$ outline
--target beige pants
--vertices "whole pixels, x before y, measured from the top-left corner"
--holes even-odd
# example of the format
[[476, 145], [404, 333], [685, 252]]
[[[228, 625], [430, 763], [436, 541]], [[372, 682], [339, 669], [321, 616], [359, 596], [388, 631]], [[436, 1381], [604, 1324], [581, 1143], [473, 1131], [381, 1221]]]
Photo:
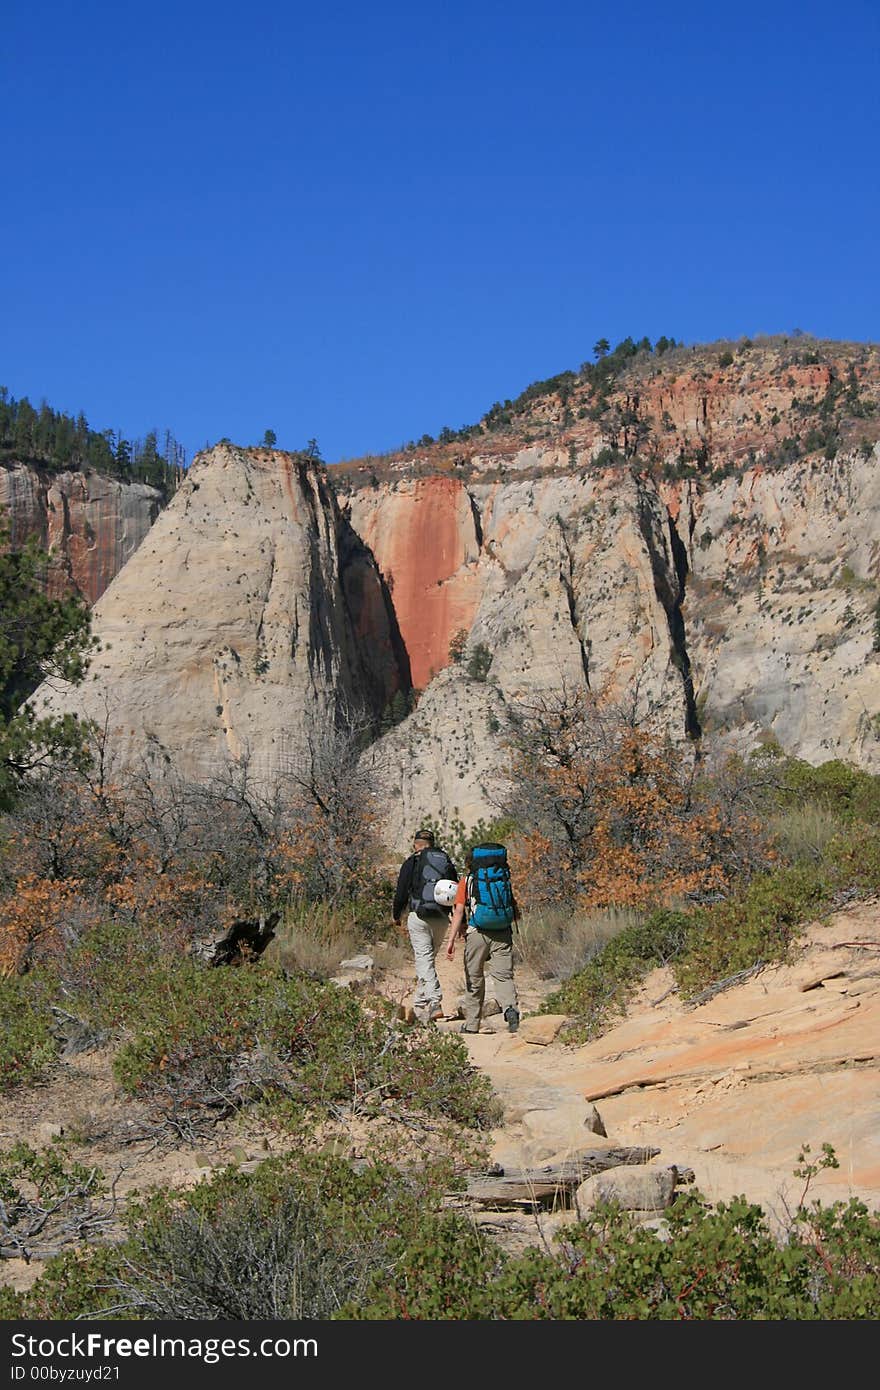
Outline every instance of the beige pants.
[[430, 919], [421, 917], [412, 910], [407, 917], [407, 927], [413, 949], [417, 983], [413, 999], [413, 1008], [416, 1016], [426, 1022], [442, 1005], [442, 992], [436, 968], [436, 955], [448, 927], [447, 917], [439, 915]]
[[513, 978], [512, 928], [490, 933], [469, 928], [465, 937], [464, 966], [466, 992], [464, 1002], [464, 1028], [476, 1032], [480, 1024], [485, 991], [485, 974], [487, 966], [494, 982], [496, 999], [504, 1015], [509, 1007], [517, 1008], [517, 996]]

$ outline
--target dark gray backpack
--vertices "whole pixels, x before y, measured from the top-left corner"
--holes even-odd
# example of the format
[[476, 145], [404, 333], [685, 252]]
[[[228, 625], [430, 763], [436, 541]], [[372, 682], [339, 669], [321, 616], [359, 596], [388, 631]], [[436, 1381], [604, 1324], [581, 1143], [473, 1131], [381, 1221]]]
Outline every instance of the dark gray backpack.
[[423, 917], [446, 915], [443, 908], [437, 904], [434, 895], [435, 886], [438, 881], [450, 877], [451, 862], [445, 851], [428, 848], [420, 851], [414, 866], [410, 901], [412, 910]]

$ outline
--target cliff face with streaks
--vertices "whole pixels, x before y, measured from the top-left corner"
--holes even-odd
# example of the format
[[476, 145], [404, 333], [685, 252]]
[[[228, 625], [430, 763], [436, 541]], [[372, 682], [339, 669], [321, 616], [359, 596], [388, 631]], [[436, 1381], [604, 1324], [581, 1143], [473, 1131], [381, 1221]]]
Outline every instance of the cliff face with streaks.
[[[599, 698], [631, 701], [639, 715], [684, 743], [698, 738], [747, 750], [767, 738], [814, 763], [837, 757], [880, 771], [880, 351], [873, 346], [796, 340], [658, 352], [636, 346], [493, 407], [481, 423], [435, 444], [327, 470], [285, 453], [220, 446], [197, 459], [181, 489], [94, 609], [103, 648], [87, 686], [62, 698], [91, 714], [109, 703], [120, 739], [132, 750], [151, 740], [180, 751], [192, 771], [246, 752], [271, 769], [347, 702], [366, 708], [383, 734], [367, 753], [383, 803], [389, 843], [397, 843], [427, 814], [471, 822], [490, 814], [506, 764], [505, 729], [513, 707], [550, 692], [587, 686]], [[460, 662], [449, 656], [455, 638], [466, 645]]]
[[49, 588], [54, 595], [73, 590], [91, 604], [96, 601], [142, 542], [163, 506], [161, 492], [145, 484], [121, 482], [98, 472], [76, 471], [53, 473], [22, 463], [0, 464], [0, 515], [6, 518], [14, 545], [32, 536], [50, 553]]
[[[880, 468], [878, 464], [880, 361], [875, 347], [798, 345], [673, 354], [671, 362], [638, 359], [598, 392], [585, 380], [534, 397], [517, 425], [486, 426], [481, 435], [346, 468], [333, 475], [355, 530], [364, 537], [389, 585], [422, 696], [417, 711], [374, 750], [379, 778], [384, 767], [395, 835], [428, 812], [471, 820], [489, 814], [504, 754], [499, 744], [510, 705], [545, 691], [586, 684], [599, 695], [633, 699], [640, 713], [682, 740], [706, 736], [746, 750], [767, 737], [814, 763], [837, 757], [880, 771]], [[487, 681], [468, 675], [468, 658], [481, 645], [492, 655]], [[463, 627], [469, 646], [462, 664], [450, 663], [450, 641]]]
[[373, 561], [339, 512], [322, 468], [282, 453], [218, 446], [198, 458], [143, 544], [93, 608], [93, 628], [101, 643], [86, 683], [78, 689], [41, 690], [36, 698], [44, 708], [73, 710], [106, 726], [115, 749], [131, 762], [155, 747], [170, 750], [188, 774], [208, 777], [226, 761], [247, 758], [258, 776], [286, 766], [347, 702], [379, 713], [406, 678], [405, 658], [385, 589]]

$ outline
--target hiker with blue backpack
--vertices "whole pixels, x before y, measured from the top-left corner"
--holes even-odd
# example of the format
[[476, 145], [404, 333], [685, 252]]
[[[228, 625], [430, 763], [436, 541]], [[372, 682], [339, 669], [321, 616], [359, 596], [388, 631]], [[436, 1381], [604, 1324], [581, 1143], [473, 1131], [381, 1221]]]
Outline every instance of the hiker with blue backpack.
[[459, 873], [447, 853], [435, 846], [435, 837], [431, 830], [419, 829], [413, 839], [413, 853], [402, 863], [393, 902], [392, 915], [394, 925], [400, 928], [403, 911], [409, 907], [406, 925], [414, 955], [417, 983], [412, 1005], [413, 1017], [424, 1024], [432, 1023], [443, 1017], [441, 988], [436, 968], [436, 954], [446, 927]]
[[476, 845], [466, 856], [466, 875], [458, 885], [446, 943], [446, 956], [450, 960], [454, 959], [456, 939], [464, 937], [464, 963], [465, 987], [463, 1033], [479, 1033], [485, 994], [485, 975], [487, 967], [494, 983], [496, 997], [511, 1034], [518, 1030], [520, 1017], [513, 975], [512, 928], [519, 915], [511, 884], [506, 848], [498, 843]]

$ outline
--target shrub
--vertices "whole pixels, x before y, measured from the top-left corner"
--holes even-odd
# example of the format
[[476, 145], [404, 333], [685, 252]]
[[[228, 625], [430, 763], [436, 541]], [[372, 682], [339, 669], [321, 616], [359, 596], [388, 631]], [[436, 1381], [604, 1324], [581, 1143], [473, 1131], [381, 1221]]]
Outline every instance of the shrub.
[[147, 994], [137, 999], [137, 1028], [115, 1057], [114, 1070], [124, 1089], [171, 1109], [177, 1128], [206, 1111], [226, 1113], [249, 1101], [261, 1100], [275, 1116], [296, 1127], [307, 1113], [322, 1116], [341, 1107], [375, 1113], [390, 1098], [424, 1115], [440, 1116], [476, 1128], [488, 1127], [495, 1115], [490, 1086], [471, 1067], [460, 1039], [425, 1031], [397, 1031], [390, 1024], [391, 1004], [376, 999], [369, 1015], [350, 992], [299, 977], [290, 978], [265, 963], [233, 970], [209, 970], [185, 960], [170, 964], [161, 980], [154, 980]]
[[766, 861], [769, 848], [761, 825], [740, 800], [728, 796], [706, 776], [697, 781], [692, 750], [682, 750], [636, 723], [631, 710], [602, 702], [589, 692], [563, 690], [511, 709], [510, 814], [522, 831], [519, 842], [525, 908], [552, 906], [586, 911], [612, 906], [645, 910], [670, 905], [684, 897], [700, 899], [722, 892], [743, 871]]
[[445, 849], [462, 873], [467, 851], [481, 843], [506, 843], [515, 832], [515, 825], [510, 818], [502, 817], [492, 821], [481, 819], [468, 828], [458, 815], [453, 815], [448, 821], [441, 823], [433, 815], [422, 816], [420, 824], [434, 833], [435, 843]]
[[453, 1180], [447, 1167], [405, 1173], [389, 1165], [371, 1164], [358, 1171], [345, 1161], [324, 1159], [269, 1160], [250, 1175], [229, 1168], [185, 1193], [156, 1192], [128, 1207], [120, 1245], [56, 1258], [26, 1294], [0, 1294], [0, 1316], [18, 1319], [194, 1319], [235, 1321], [301, 1319], [560, 1320], [867, 1320], [875, 1317], [880, 1297], [880, 1217], [858, 1202], [804, 1205], [811, 1173], [837, 1162], [828, 1145], [822, 1159], [795, 1170], [806, 1179], [801, 1201], [782, 1236], [774, 1235], [761, 1208], [740, 1198], [711, 1207], [696, 1193], [682, 1194], [666, 1215], [666, 1232], [658, 1233], [611, 1205], [596, 1210], [588, 1220], [567, 1227], [554, 1248], [530, 1249], [513, 1259], [466, 1217], [438, 1209]]
[[52, 985], [40, 975], [0, 979], [0, 1093], [18, 1085], [32, 1084], [40, 1078], [47, 1066], [57, 1055], [58, 1045], [53, 1032], [50, 1003], [55, 994]]
[[[668, 1233], [665, 1237], [611, 1206], [600, 1208], [588, 1220], [567, 1229], [554, 1252], [531, 1249], [515, 1259], [498, 1259], [493, 1268], [491, 1254], [471, 1236], [447, 1223], [432, 1244], [408, 1251], [393, 1273], [358, 1306], [342, 1310], [341, 1316], [357, 1318], [620, 1320], [767, 1320], [872, 1319], [880, 1296], [880, 1219], [859, 1202], [798, 1211], [786, 1240], [775, 1239], [762, 1209], [739, 1198], [710, 1210], [697, 1193], [680, 1198], [668, 1213]], [[461, 1276], [466, 1262], [476, 1270], [473, 1279]]]
[[313, 1158], [306, 1160], [269, 1159], [250, 1175], [229, 1168], [187, 1192], [156, 1191], [129, 1205], [125, 1217], [125, 1236], [116, 1248], [65, 1256], [48, 1263], [45, 1274], [17, 1303], [13, 1315], [33, 1317], [230, 1320], [234, 1321], [330, 1318], [350, 1299], [357, 1299], [369, 1282], [387, 1280], [407, 1241], [418, 1244], [423, 1211], [432, 1209], [451, 1180], [448, 1170], [433, 1168], [410, 1177], [385, 1164], [371, 1164], [359, 1173], [345, 1161]]
[[688, 942], [688, 951], [673, 963], [673, 972], [685, 997], [696, 994], [710, 985], [761, 963], [766, 964], [785, 960], [803, 925], [820, 911], [830, 899], [831, 882], [816, 866], [798, 865], [756, 877], [745, 889], [727, 900], [692, 914]]
[[831, 760], [817, 766], [798, 759], [787, 759], [779, 785], [778, 800], [783, 807], [810, 805], [829, 810], [844, 826], [857, 822], [880, 825], [880, 777], [838, 760]]
[[27, 1260], [43, 1257], [68, 1240], [88, 1238], [101, 1231], [112, 1215], [113, 1204], [104, 1200], [107, 1191], [100, 1169], [70, 1162], [63, 1145], [53, 1145], [38, 1152], [26, 1143], [16, 1143], [0, 1157], [0, 1209], [3, 1213], [3, 1242]]
[[467, 674], [473, 679], [480, 682], [485, 681], [493, 660], [492, 654], [485, 643], [477, 643], [471, 650], [467, 665]]
[[466, 629], [458, 629], [449, 642], [449, 658], [452, 663], [460, 663], [463, 661], [467, 645], [468, 634]]

